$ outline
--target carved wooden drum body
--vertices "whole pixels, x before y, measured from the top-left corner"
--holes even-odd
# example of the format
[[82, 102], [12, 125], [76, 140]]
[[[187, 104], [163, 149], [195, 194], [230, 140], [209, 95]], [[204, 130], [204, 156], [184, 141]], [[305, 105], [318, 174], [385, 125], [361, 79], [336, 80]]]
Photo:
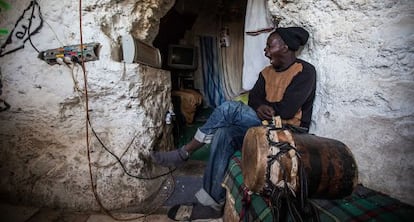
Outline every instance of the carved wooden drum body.
[[[278, 130], [265, 126], [251, 127], [246, 134], [243, 145], [241, 166], [245, 185], [251, 192], [262, 193], [269, 185], [281, 187], [286, 186], [293, 192], [297, 193], [301, 187], [300, 168], [304, 169], [302, 176], [306, 176], [307, 186], [307, 192], [311, 198], [319, 198], [332, 199], [341, 198], [350, 195], [358, 182], [357, 175], [357, 166], [354, 158], [348, 147], [341, 142], [333, 139], [325, 138], [309, 134], [294, 134], [287, 130]], [[287, 144], [291, 149], [285, 147]]]

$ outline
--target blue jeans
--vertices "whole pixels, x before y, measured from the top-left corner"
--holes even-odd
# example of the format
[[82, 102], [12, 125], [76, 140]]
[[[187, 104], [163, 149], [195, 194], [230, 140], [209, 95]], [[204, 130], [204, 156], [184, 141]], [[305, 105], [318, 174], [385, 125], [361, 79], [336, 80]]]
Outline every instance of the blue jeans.
[[196, 196], [197, 198], [202, 204], [209, 205], [203, 198], [212, 199], [217, 204], [222, 204], [225, 200], [225, 190], [221, 185], [223, 181], [230, 157], [234, 154], [235, 151], [241, 149], [246, 131], [251, 127], [261, 125], [261, 121], [257, 116], [255, 111], [250, 107], [240, 102], [228, 101], [222, 104], [214, 110], [205, 124], [199, 128], [194, 138], [200, 142], [209, 143], [211, 142], [210, 149], [210, 156], [204, 173], [203, 184], [203, 192], [204, 197]]

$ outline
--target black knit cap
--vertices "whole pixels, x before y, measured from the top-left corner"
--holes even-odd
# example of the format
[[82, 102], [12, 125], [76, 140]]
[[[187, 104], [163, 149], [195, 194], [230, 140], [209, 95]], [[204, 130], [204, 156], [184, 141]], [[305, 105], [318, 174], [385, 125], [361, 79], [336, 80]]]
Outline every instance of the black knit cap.
[[305, 45], [309, 37], [309, 33], [304, 29], [300, 27], [288, 27], [284, 28], [277, 28], [274, 32], [278, 33], [290, 50], [297, 51], [301, 45]]

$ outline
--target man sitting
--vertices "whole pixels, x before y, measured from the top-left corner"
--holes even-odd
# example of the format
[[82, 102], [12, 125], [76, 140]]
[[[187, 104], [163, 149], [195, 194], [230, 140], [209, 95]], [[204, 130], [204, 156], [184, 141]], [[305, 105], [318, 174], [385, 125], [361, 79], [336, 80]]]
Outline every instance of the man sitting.
[[225, 189], [221, 186], [230, 158], [236, 150], [241, 148], [246, 131], [251, 127], [261, 125], [262, 120], [270, 120], [275, 116], [281, 116], [283, 123], [302, 127], [308, 130], [311, 120], [312, 108], [315, 95], [316, 81], [316, 72], [314, 66], [296, 57], [296, 51], [308, 41], [309, 33], [301, 27], [289, 27], [287, 28], [278, 28], [268, 36], [264, 51], [271, 64], [262, 70], [254, 87], [250, 90], [248, 106], [241, 102], [229, 101], [223, 103], [214, 110], [205, 124], [199, 128], [191, 141], [180, 148], [169, 152], [158, 152], [152, 153], [153, 161], [163, 166], [174, 167], [182, 165], [189, 158], [190, 154], [207, 143], [211, 143], [210, 157], [203, 178], [203, 188], [196, 193], [197, 203], [190, 205], [177, 205], [171, 208], [168, 214], [172, 220], [190, 220], [222, 217], [225, 200]]

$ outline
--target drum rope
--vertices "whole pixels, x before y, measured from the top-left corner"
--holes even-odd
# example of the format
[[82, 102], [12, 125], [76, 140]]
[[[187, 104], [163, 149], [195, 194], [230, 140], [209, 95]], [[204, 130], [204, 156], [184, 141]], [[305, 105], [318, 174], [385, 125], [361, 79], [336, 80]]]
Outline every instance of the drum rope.
[[[292, 221], [303, 222], [303, 216], [309, 217], [313, 217], [313, 221], [320, 221], [318, 213], [310, 201], [308, 201], [308, 188], [306, 172], [304, 170], [300, 155], [296, 148], [290, 133], [287, 129], [283, 131], [288, 138], [289, 142], [279, 142], [279, 138], [271, 138], [273, 134], [269, 131], [276, 130], [280, 130], [280, 128], [269, 128], [267, 135], [267, 139], [271, 148], [275, 148], [279, 151], [275, 154], [273, 153], [268, 155], [268, 162], [266, 170], [266, 181], [265, 186], [263, 189], [263, 194], [271, 198], [272, 207], [271, 208], [274, 221], [279, 221], [283, 219], [287, 220], [286, 210], [281, 210], [287, 207], [287, 212], [290, 216]], [[299, 167], [299, 198], [296, 197], [296, 190], [297, 183], [292, 181], [295, 180], [296, 174], [290, 174], [291, 178], [291, 182], [288, 182], [288, 176], [286, 168], [281, 162], [281, 158], [287, 154], [289, 154], [297, 159]], [[272, 171], [271, 168], [276, 161], [279, 165], [281, 174], [283, 179], [276, 184], [272, 183], [271, 178]], [[294, 154], [290, 153], [293, 149]]]

